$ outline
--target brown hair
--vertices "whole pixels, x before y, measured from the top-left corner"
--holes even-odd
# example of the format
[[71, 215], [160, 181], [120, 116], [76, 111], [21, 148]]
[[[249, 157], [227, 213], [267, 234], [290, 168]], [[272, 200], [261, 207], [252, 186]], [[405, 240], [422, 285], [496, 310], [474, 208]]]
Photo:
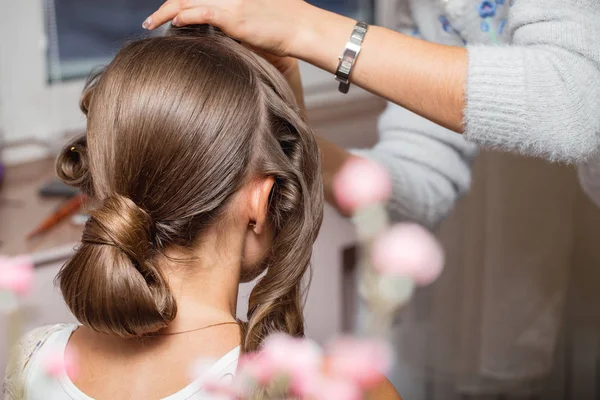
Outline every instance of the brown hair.
[[198, 27], [171, 29], [167, 36], [138, 40], [124, 47], [104, 71], [91, 77], [83, 93], [81, 107], [87, 117], [87, 135], [67, 145], [57, 161], [57, 173], [66, 182], [95, 197], [99, 205], [92, 213], [83, 233], [81, 246], [59, 273], [57, 281], [68, 306], [81, 323], [99, 332], [127, 337], [138, 337], [165, 327], [176, 315], [177, 307], [164, 276], [155, 263], [156, 256], [171, 246], [189, 248], [208, 226], [216, 222], [240, 187], [253, 176], [272, 176], [276, 180], [270, 196], [269, 217], [275, 232], [271, 250], [264, 261], [267, 271], [252, 291], [249, 301], [248, 323], [243, 336], [243, 350], [254, 351], [267, 334], [278, 331], [297, 336], [304, 335], [302, 281], [310, 261], [312, 250], [322, 219], [322, 189], [318, 148], [312, 131], [302, 119], [291, 90], [281, 75], [269, 64], [251, 51], [210, 27]]

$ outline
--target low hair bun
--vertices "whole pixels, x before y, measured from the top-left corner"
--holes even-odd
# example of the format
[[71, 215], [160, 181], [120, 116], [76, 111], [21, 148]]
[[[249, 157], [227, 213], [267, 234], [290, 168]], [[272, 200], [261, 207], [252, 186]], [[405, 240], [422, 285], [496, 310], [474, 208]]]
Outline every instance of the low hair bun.
[[82, 245], [62, 269], [57, 277], [58, 283], [68, 306], [81, 323], [99, 332], [117, 335], [126, 338], [135, 337], [154, 332], [165, 327], [176, 316], [176, 304], [162, 273], [153, 263], [154, 249], [152, 238], [153, 226], [150, 215], [125, 196], [114, 195], [105, 199], [98, 208], [91, 213], [82, 237]]
[[129, 198], [119, 195], [114, 195], [105, 199], [91, 214], [82, 237], [82, 243], [114, 246], [123, 252], [136, 263], [143, 263], [150, 255], [152, 247], [152, 220], [149, 214], [138, 206]]

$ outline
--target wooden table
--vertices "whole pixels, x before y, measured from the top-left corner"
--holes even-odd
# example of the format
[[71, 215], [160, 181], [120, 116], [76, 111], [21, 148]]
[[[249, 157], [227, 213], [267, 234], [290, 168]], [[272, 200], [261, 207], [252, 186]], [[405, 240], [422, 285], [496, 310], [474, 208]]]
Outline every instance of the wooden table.
[[38, 224], [55, 210], [63, 200], [43, 198], [38, 195], [38, 189], [46, 182], [56, 176], [53, 158], [40, 161], [8, 167], [6, 171], [5, 181], [0, 190], [0, 254], [5, 255], [27, 254], [32, 256], [38, 265], [63, 259], [71, 252], [76, 243], [80, 240], [82, 227], [73, 225], [69, 219], [65, 220], [48, 232], [31, 240], [26, 239], [27, 234], [36, 228]]

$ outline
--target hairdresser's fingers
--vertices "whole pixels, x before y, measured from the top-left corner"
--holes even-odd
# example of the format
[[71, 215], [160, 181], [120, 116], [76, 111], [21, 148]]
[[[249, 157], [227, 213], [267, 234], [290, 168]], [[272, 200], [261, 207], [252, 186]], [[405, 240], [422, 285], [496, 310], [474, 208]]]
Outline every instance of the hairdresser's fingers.
[[181, 10], [180, 4], [180, 0], [168, 0], [156, 11], [145, 20], [142, 25], [146, 29], [152, 30], [173, 19]]
[[194, 24], [210, 24], [216, 26], [230, 36], [276, 55], [288, 55], [294, 41], [313, 21], [311, 11], [314, 7], [308, 6], [303, 0], [172, 0], [150, 17], [149, 29], [153, 29], [174, 18], [175, 24], [180, 26]]
[[197, 7], [214, 7], [218, 6], [222, 8], [233, 8], [238, 7], [240, 6], [235, 4], [235, 0], [179, 0], [179, 6], [181, 10], [189, 9]]
[[173, 19], [172, 23], [176, 26], [181, 26], [197, 24], [207, 24], [216, 26], [220, 26], [223, 21], [227, 16], [227, 11], [225, 11], [216, 7], [202, 6], [197, 6], [197, 7], [186, 9], [179, 12]]
[[[222, 8], [229, 0], [168, 0], [154, 13], [144, 21], [143, 26], [144, 28], [152, 30], [174, 19], [178, 14], [184, 10], [188, 10], [197, 8], [204, 9], [208, 7], [217, 7]], [[199, 18], [186, 23], [189, 24], [201, 24], [211, 22], [203, 18]], [[202, 17], [202, 13], [198, 13], [199, 16]]]

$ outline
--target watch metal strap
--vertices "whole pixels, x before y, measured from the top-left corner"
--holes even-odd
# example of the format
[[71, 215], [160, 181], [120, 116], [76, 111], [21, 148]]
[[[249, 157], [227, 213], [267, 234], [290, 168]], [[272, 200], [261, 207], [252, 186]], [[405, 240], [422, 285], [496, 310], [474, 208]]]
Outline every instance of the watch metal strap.
[[368, 25], [363, 22], [357, 22], [342, 54], [339, 58], [339, 62], [335, 77], [340, 82], [339, 87], [339, 91], [343, 93], [348, 93], [350, 85], [349, 79], [352, 69], [360, 51], [362, 43], [368, 29]]

